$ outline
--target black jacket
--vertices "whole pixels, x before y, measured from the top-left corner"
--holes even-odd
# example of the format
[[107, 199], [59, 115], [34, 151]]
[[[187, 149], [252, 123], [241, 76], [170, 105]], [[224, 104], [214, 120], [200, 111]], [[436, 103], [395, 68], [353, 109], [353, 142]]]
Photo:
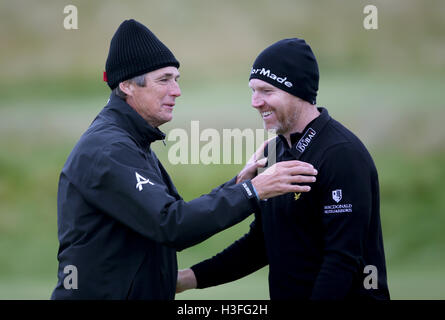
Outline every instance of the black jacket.
[[[261, 213], [256, 214], [249, 232], [243, 237], [221, 253], [192, 267], [196, 275], [199, 289], [238, 279], [269, 264], [269, 287], [271, 299], [345, 299], [352, 298], [389, 299], [389, 295], [379, 209], [379, 187], [377, 171], [370, 155], [365, 147], [355, 135], [329, 116], [326, 109], [320, 107], [321, 115], [314, 120], [300, 133], [291, 134], [291, 149], [283, 136], [278, 136], [276, 140], [277, 161], [296, 159], [311, 163], [318, 170], [317, 181], [313, 184], [310, 192], [298, 194], [290, 193], [261, 202]], [[366, 277], [371, 275], [365, 266], [371, 265], [376, 267], [378, 278], [377, 289], [369, 288], [372, 279]]]
[[[150, 147], [151, 143], [166, 136], [158, 129], [152, 127], [124, 101], [112, 94], [108, 104], [99, 114], [71, 152], [60, 175], [58, 195], [58, 234], [60, 245], [58, 253], [59, 264], [57, 285], [51, 299], [173, 299], [175, 294], [177, 271], [176, 252], [205, 240], [212, 235], [239, 222], [258, 209], [258, 201], [253, 192], [250, 180], [245, 185], [235, 184], [235, 178], [208, 194], [188, 202], [183, 201], [165, 170]], [[64, 273], [64, 268], [70, 264], [77, 269], [77, 289], [65, 289], [64, 280], [70, 273]]]

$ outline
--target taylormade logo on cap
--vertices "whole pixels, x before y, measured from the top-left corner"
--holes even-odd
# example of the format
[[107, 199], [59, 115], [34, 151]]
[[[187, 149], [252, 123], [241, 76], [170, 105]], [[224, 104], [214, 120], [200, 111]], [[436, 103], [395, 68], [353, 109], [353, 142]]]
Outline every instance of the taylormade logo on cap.
[[278, 82], [283, 84], [289, 88], [290, 88], [294, 85], [289, 81], [285, 81], [287, 80], [287, 77], [279, 77], [270, 71], [270, 69], [260, 68], [256, 69], [252, 68], [251, 73], [252, 74], [257, 74], [259, 71], [259, 74], [267, 77]]

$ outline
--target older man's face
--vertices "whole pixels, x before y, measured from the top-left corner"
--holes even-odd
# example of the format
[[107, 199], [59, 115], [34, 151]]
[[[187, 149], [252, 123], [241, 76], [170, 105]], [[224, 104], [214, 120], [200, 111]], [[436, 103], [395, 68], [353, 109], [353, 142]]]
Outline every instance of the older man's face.
[[153, 127], [157, 127], [167, 122], [172, 120], [173, 115], [172, 114], [175, 104], [175, 99], [181, 95], [181, 93], [178, 82], [179, 72], [176, 67], [169, 66], [147, 73], [145, 77], [145, 87], [140, 87], [133, 83], [129, 87], [130, 92], [128, 93], [127, 102], [130, 105]]
[[252, 106], [259, 111], [262, 118], [265, 129], [269, 130], [271, 129], [276, 130], [276, 134], [288, 134], [296, 131], [297, 121], [301, 113], [301, 100], [294, 96], [282, 90], [277, 88], [266, 82], [259, 79], [251, 79], [249, 82], [249, 86], [252, 90]]

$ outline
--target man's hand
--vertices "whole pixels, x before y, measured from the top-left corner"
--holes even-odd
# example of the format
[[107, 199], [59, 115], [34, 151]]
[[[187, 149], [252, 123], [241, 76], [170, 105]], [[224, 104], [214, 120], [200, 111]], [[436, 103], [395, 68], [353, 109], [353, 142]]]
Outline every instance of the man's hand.
[[253, 179], [257, 174], [258, 167], [259, 168], [263, 168], [267, 162], [267, 158], [264, 157], [264, 150], [266, 146], [271, 140], [275, 139], [275, 137], [264, 142], [255, 152], [238, 175], [237, 178], [236, 183], [239, 183], [246, 180]]
[[182, 270], [178, 270], [176, 293], [180, 293], [184, 291], [189, 289], [193, 289], [197, 287], [197, 281], [194, 273], [192, 269], [184, 269]]
[[260, 160], [252, 160], [254, 161], [249, 160], [245, 166], [238, 175], [237, 178], [236, 183], [239, 183], [246, 180], [254, 178], [257, 174], [257, 169], [265, 167], [267, 160], [267, 158], [264, 158]]
[[261, 200], [270, 198], [290, 192], [306, 192], [310, 191], [310, 186], [297, 185], [300, 183], [312, 183], [316, 181], [315, 175], [317, 174], [317, 170], [315, 170], [311, 164], [295, 160], [278, 162], [251, 180], [252, 184], [255, 188]]

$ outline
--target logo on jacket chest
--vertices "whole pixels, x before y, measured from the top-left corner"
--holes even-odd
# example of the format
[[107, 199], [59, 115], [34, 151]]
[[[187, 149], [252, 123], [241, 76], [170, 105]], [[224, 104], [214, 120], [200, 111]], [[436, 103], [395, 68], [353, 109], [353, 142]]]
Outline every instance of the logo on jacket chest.
[[331, 196], [332, 194], [332, 199], [337, 203], [333, 205], [325, 205], [324, 208], [324, 213], [327, 214], [351, 213], [352, 213], [352, 204], [339, 204], [339, 203], [342, 199], [342, 189], [337, 189], [332, 191]]
[[332, 192], [332, 196], [333, 200], [337, 203], [341, 201], [342, 197], [342, 190], [340, 189], [336, 189], [338, 190], [333, 190]]
[[142, 191], [143, 189], [143, 185], [148, 183], [152, 185], [155, 185], [147, 178], [145, 178], [136, 172], [135, 171], [136, 181], [137, 179], [136, 189], [139, 189], [137, 190]]

